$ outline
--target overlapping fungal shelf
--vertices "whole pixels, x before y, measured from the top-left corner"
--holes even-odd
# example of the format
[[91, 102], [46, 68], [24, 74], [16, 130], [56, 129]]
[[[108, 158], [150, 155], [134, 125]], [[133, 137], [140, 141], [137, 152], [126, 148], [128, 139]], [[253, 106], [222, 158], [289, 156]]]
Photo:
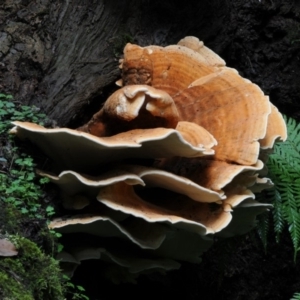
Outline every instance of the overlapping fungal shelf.
[[245, 233], [253, 227], [256, 215], [268, 209], [270, 205], [257, 202], [253, 194], [273, 185], [269, 179], [260, 177], [268, 154], [275, 141], [285, 141], [287, 133], [283, 118], [258, 86], [241, 77], [236, 70], [226, 67], [224, 61], [195, 37], [186, 37], [177, 44], [165, 47], [154, 46], [142, 47], [128, 43], [124, 50], [124, 57], [121, 61], [122, 78], [116, 83], [121, 87], [108, 98], [101, 110], [94, 115], [90, 121], [76, 130], [65, 128], [48, 129], [31, 123], [15, 122], [12, 132], [22, 139], [28, 139], [49, 156], [54, 163], [54, 173], [39, 171], [39, 175], [47, 177], [61, 188], [61, 200], [69, 215], [52, 220], [48, 227], [77, 238], [60, 255], [71, 274], [80, 261], [87, 259], [103, 259], [131, 281], [140, 273], [159, 270], [164, 271], [178, 268], [182, 261], [199, 262], [202, 253], [210, 247], [214, 235], [226, 237]]

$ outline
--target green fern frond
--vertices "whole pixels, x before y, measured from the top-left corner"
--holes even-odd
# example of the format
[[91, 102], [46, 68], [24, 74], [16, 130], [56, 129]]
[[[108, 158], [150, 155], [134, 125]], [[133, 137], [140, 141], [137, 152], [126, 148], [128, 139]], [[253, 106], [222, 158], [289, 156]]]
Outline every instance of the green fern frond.
[[282, 199], [280, 194], [277, 189], [272, 189], [274, 202], [273, 200], [274, 209], [272, 211], [273, 221], [274, 227], [274, 231], [276, 235], [276, 241], [279, 242], [280, 238], [280, 236], [284, 228], [285, 224], [284, 208], [282, 204]]
[[275, 144], [273, 154], [270, 155], [267, 165], [269, 170], [268, 176], [271, 178], [275, 185], [272, 200], [274, 206], [273, 213], [274, 229], [277, 241], [279, 241], [279, 237], [286, 223], [289, 227], [289, 230], [293, 244], [295, 257], [296, 257], [300, 244], [300, 124], [297, 124], [296, 120], [284, 117], [287, 125], [288, 133], [288, 137], [287, 142]]
[[300, 129], [300, 124], [298, 124], [296, 120], [291, 118], [287, 119], [287, 118], [288, 117], [284, 116], [285, 121], [287, 125], [288, 131], [288, 141], [290, 145], [294, 146], [294, 149], [297, 151], [300, 147], [300, 135], [299, 137]]
[[269, 231], [270, 219], [270, 215], [268, 211], [266, 212], [261, 214], [257, 216], [257, 231], [262, 242], [265, 251], [266, 253], [267, 245], [267, 239]]
[[295, 293], [291, 299], [289, 300], [300, 300], [300, 293]]
[[299, 212], [290, 207], [288, 207], [286, 208], [287, 212], [287, 221], [289, 225], [289, 232], [290, 232], [294, 248], [294, 260], [296, 260], [296, 256], [298, 251], [299, 251], [300, 239], [300, 216]]

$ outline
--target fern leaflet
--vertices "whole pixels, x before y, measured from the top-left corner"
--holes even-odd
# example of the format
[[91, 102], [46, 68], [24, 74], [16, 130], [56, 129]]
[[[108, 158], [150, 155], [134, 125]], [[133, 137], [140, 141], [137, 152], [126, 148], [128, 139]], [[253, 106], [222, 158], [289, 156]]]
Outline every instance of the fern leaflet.
[[294, 248], [294, 257], [296, 257], [300, 244], [300, 125], [293, 119], [287, 119], [285, 116], [288, 132], [288, 140], [284, 143], [279, 143], [274, 146], [274, 152], [270, 156], [267, 164], [269, 171], [268, 176], [271, 178], [275, 185], [273, 192], [273, 196], [271, 196], [274, 207], [273, 213], [274, 229], [277, 241], [279, 241], [279, 238], [285, 224], [289, 225], [289, 230]]
[[300, 300], [300, 293], [296, 293], [292, 296], [294, 297], [289, 300]]

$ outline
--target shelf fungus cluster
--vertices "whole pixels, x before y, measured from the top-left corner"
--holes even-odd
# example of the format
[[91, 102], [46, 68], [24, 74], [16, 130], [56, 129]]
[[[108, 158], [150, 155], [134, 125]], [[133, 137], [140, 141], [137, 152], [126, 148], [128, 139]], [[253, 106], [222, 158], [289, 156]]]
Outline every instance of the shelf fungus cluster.
[[70, 243], [60, 255], [71, 273], [78, 264], [84, 259], [101, 259], [119, 274], [125, 274], [131, 281], [140, 273], [158, 270], [162, 271], [179, 268], [181, 262], [200, 262], [201, 254], [211, 246], [213, 236], [226, 237], [245, 233], [253, 227], [256, 215], [268, 209], [270, 205], [255, 200], [255, 193], [272, 186], [272, 182], [264, 176], [264, 164], [275, 142], [286, 140], [286, 126], [281, 115], [257, 85], [240, 76], [236, 70], [226, 67], [224, 61], [195, 37], [186, 37], [177, 44], [165, 47], [153, 46], [142, 47], [131, 44], [126, 45], [121, 63], [122, 78], [117, 83], [120, 88], [107, 99], [100, 111], [95, 114], [89, 122], [76, 130], [64, 128], [47, 129], [32, 123], [15, 122], [13, 131], [20, 139], [29, 139], [51, 158], [54, 164], [54, 173], [39, 171], [39, 175], [47, 177], [61, 188], [61, 199], [69, 215], [51, 220], [50, 227], [72, 238]]

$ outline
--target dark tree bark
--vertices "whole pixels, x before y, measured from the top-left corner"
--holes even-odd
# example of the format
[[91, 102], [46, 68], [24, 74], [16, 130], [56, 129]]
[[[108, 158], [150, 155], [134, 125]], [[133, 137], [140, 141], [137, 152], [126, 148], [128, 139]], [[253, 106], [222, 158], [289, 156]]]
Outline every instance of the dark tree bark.
[[102, 93], [106, 96], [105, 87], [112, 88], [114, 81], [119, 78], [118, 60], [127, 41], [145, 45], [154, 44], [163, 45], [175, 43], [185, 35], [198, 32], [204, 38], [212, 37], [222, 25], [218, 7], [224, 12], [226, 8], [217, 1], [190, 1], [184, 5], [177, 1], [129, 1], [106, 0], [98, 1], [87, 0], [51, 1], [47, 0], [35, 1], [21, 1], [7, 0], [1, 6], [1, 19], [0, 48], [1, 66], [0, 89], [7, 93], [11, 93], [20, 101], [38, 106], [61, 126], [68, 124], [75, 118], [85, 118], [84, 113], [87, 106], [96, 101], [95, 106], [99, 106], [106, 97], [101, 97]]
[[17, 100], [38, 106], [60, 126], [76, 124], [86, 120], [99, 107], [113, 87], [114, 81], [119, 77], [118, 60], [122, 53], [122, 49], [126, 42], [133, 42], [143, 45], [155, 44], [164, 45], [175, 43], [185, 35], [196, 35], [226, 60], [228, 65], [236, 68], [246, 77], [259, 84], [284, 113], [299, 118], [299, 105], [297, 100], [300, 93], [299, 59], [300, 33], [300, 10], [297, 3], [291, 0], [282, 2], [278, 0], [254, 0], [250, 1], [232, 0], [223, 1], [217, 0], [162, 1], [156, 0], [104, 0], [100, 1], [86, 0], [61, 1], [57, 0], [4, 0], [0, 7], [0, 90], [13, 95]]
[[4, 92], [13, 94], [17, 100], [38, 106], [61, 126], [73, 123], [77, 120], [87, 119], [90, 115], [88, 108], [92, 103], [91, 111], [97, 109], [112, 89], [114, 81], [119, 77], [118, 60], [122, 53], [122, 49], [126, 42], [133, 42], [143, 45], [155, 44], [164, 45], [175, 43], [185, 35], [196, 35], [226, 60], [228, 65], [237, 68], [243, 75], [261, 86], [264, 91], [271, 96], [271, 101], [278, 105], [281, 111], [299, 119], [299, 104], [297, 100], [300, 93], [299, 59], [300, 41], [300, 9], [294, 1], [264, 1], [254, 0], [246, 3], [240, 0], [223, 1], [193, 0], [184, 3], [180, 1], [138, 0], [109, 0], [96, 1], [88, 0], [58, 1], [42, 0], [26, 1], [6, 0], [0, 6], [0, 89]]

